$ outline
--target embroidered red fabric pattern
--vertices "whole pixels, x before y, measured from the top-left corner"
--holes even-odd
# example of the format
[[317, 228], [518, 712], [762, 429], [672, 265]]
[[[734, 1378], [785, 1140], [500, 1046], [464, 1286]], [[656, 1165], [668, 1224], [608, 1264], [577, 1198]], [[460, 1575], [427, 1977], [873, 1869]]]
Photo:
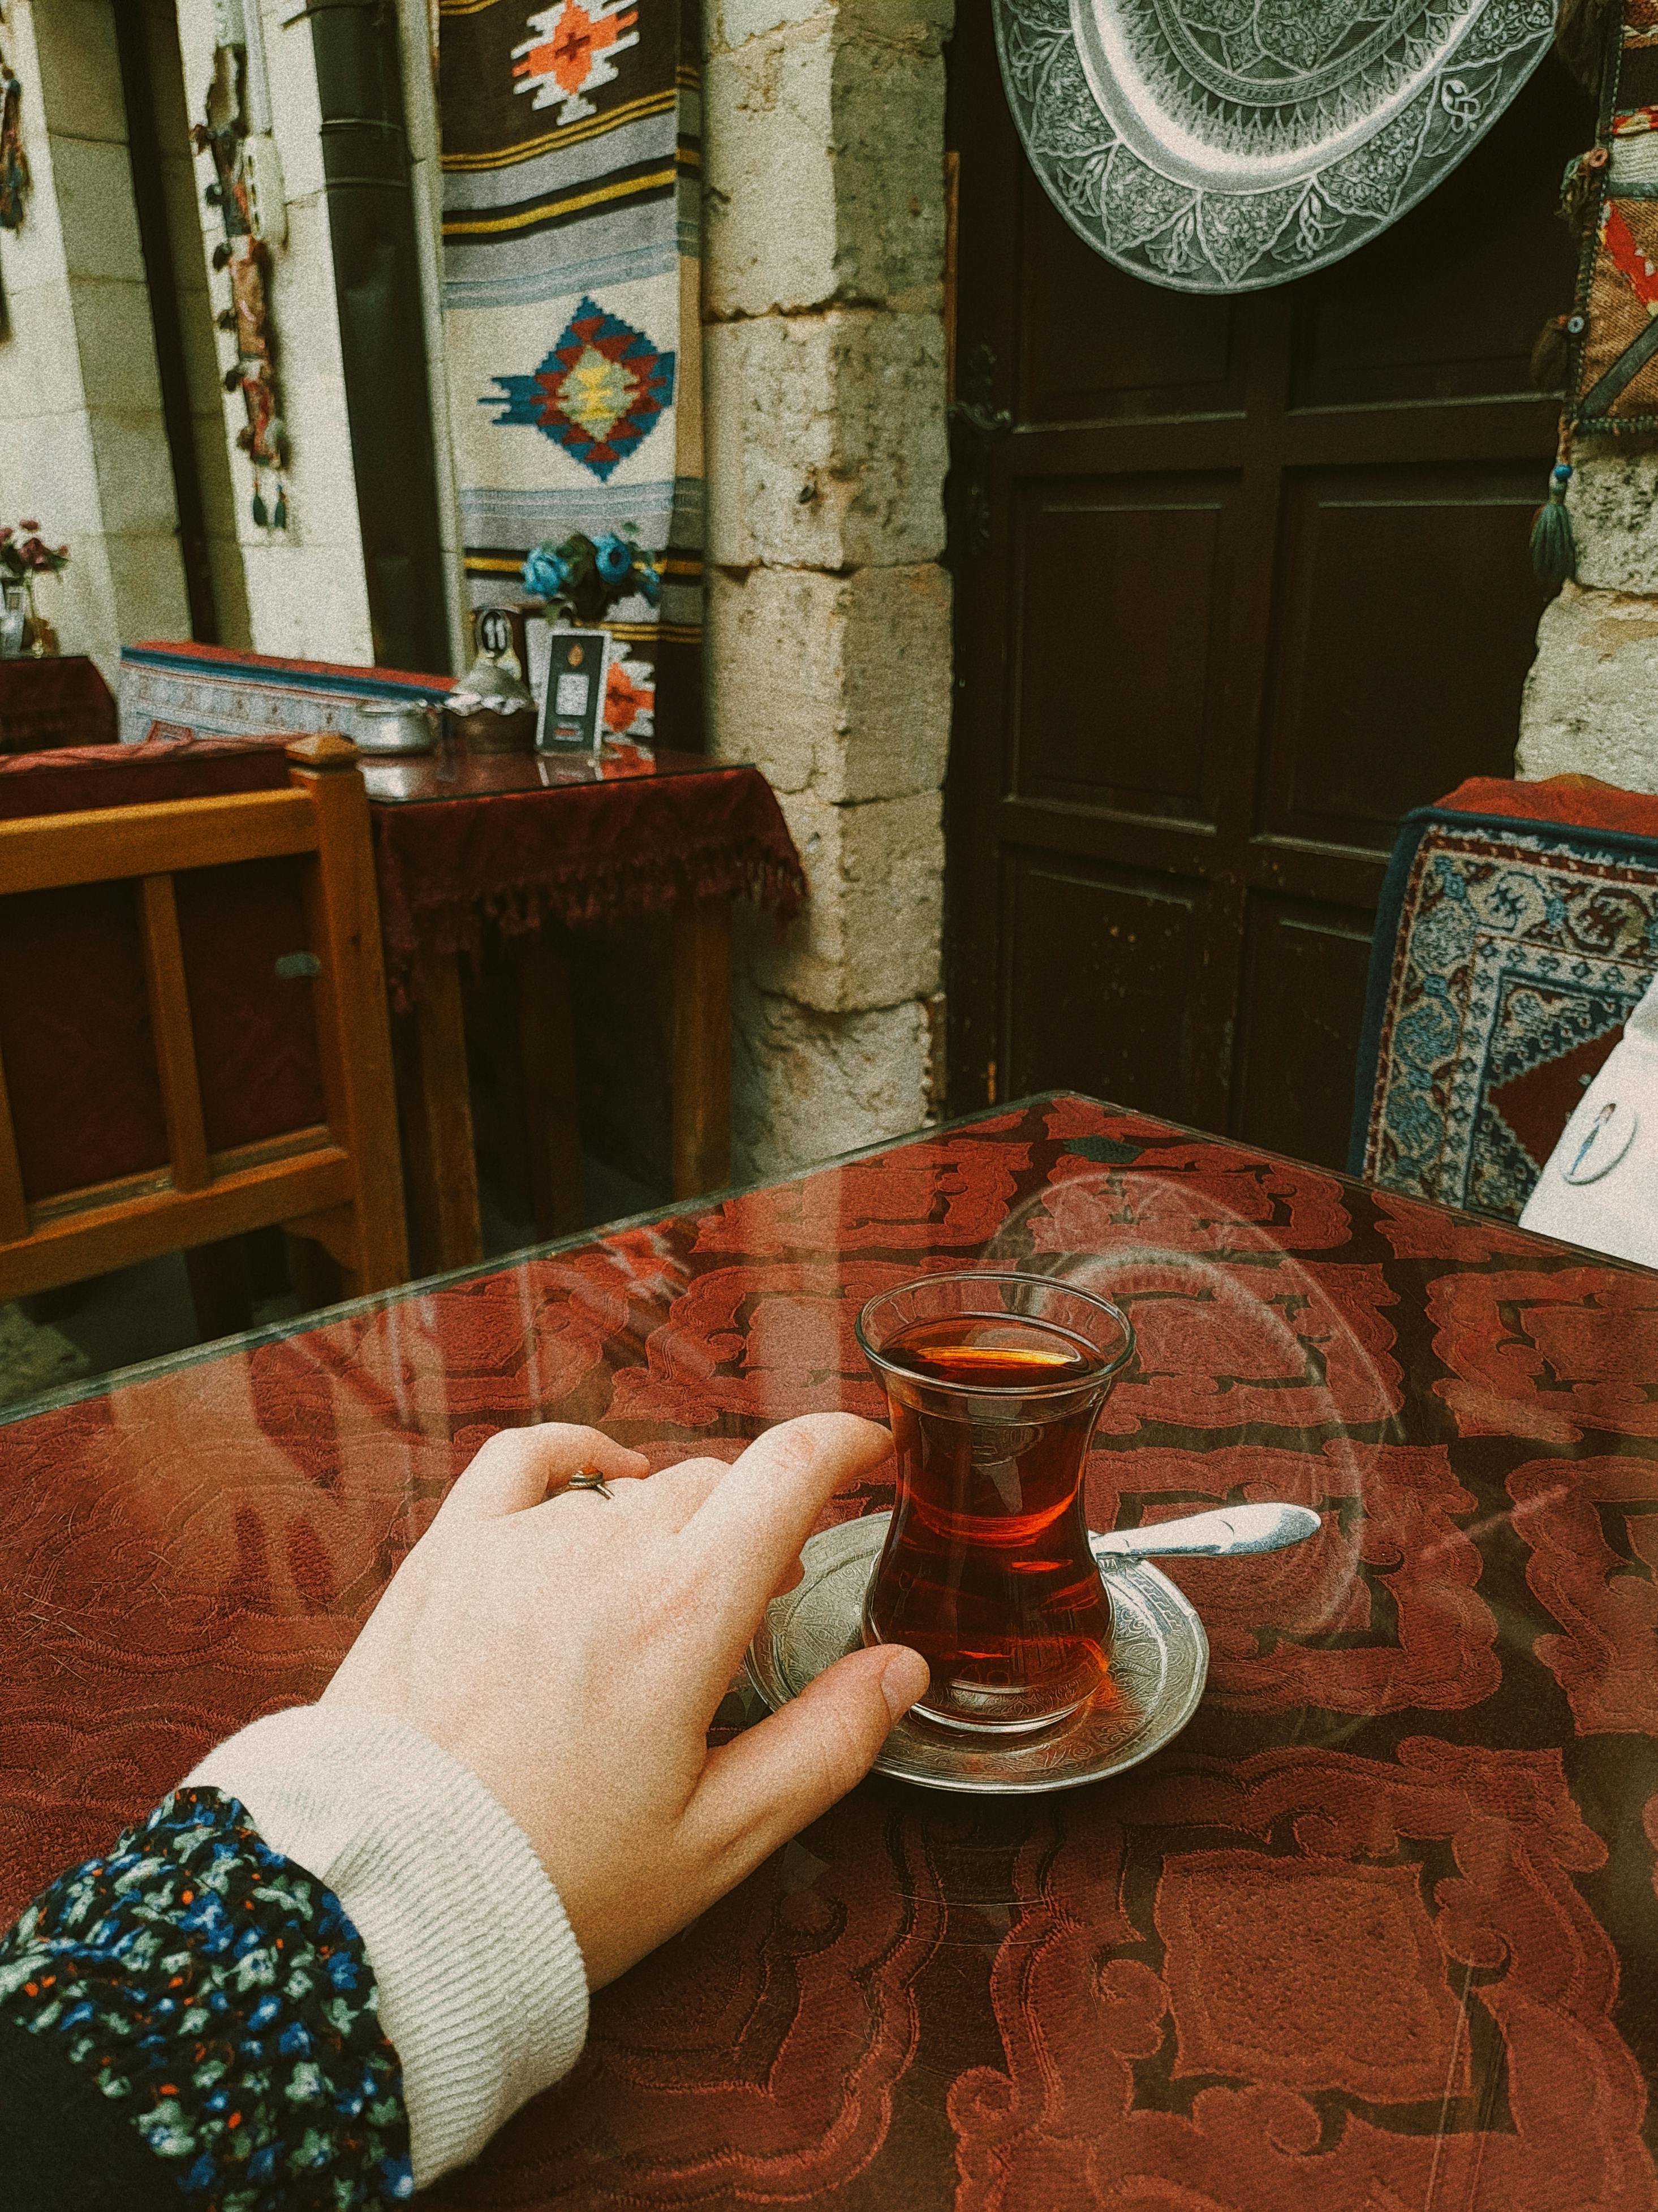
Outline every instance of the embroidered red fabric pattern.
[[[1646, 1405], [1658, 1277], [1071, 1097], [1003, 1109], [844, 1164], [228, 1351], [0, 1430], [0, 1672], [9, 1697], [0, 1788], [0, 1911], [108, 1842], [222, 1735], [259, 1711], [314, 1695], [458, 1470], [495, 1427], [544, 1417], [598, 1421], [661, 1465], [691, 1450], [730, 1458], [766, 1424], [814, 1404], [879, 1409], [851, 1324], [871, 1290], [963, 1263], [1057, 1271], [1127, 1297], [1141, 1340], [1089, 1463], [1094, 1525], [1158, 1521], [1224, 1498], [1291, 1498], [1320, 1510], [1323, 1531], [1303, 1549], [1254, 1563], [1173, 1562], [1212, 1645], [1209, 1692], [1181, 1737], [1112, 1783], [1030, 1801], [959, 1798], [867, 1783], [685, 1933], [598, 1996], [581, 2064], [433, 2199], [478, 2212], [717, 2212], [733, 2205], [932, 2212], [1655, 2212], [1658, 2178], [1645, 2082], [1658, 2074], [1658, 1710], [1657, 1444]], [[830, 1520], [884, 1505], [875, 1478], [833, 1503]], [[720, 1710], [721, 1730], [757, 1717], [741, 1689]]]
[[751, 896], [784, 919], [796, 912], [805, 894], [805, 874], [774, 794], [756, 769], [712, 767], [707, 771], [372, 808], [386, 975], [393, 1004], [404, 1007], [417, 995], [421, 966], [436, 957], [477, 950], [489, 927], [511, 936], [537, 930], [548, 922], [585, 927], [666, 912], [701, 899]]

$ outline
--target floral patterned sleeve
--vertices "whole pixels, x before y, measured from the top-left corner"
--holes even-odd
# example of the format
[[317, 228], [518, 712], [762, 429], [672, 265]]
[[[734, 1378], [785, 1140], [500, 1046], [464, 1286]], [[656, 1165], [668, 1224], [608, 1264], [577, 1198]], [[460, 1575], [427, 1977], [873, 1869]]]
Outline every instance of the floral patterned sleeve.
[[173, 2185], [182, 2207], [232, 2212], [341, 2212], [403, 2203], [414, 2191], [399, 2058], [380, 2027], [377, 1989], [361, 1938], [331, 1889], [263, 1843], [240, 1802], [210, 1788], [177, 1790], [109, 1854], [59, 1878], [0, 1939], [0, 2024], [27, 2032], [117, 2111]]

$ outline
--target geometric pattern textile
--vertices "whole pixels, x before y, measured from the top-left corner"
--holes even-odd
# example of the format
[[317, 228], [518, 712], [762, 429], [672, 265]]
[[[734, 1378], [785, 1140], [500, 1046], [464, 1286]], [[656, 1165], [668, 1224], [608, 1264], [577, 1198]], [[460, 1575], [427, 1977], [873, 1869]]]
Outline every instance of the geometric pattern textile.
[[700, 750], [702, 494], [700, 406], [700, 35], [689, 0], [561, 0], [532, 10], [527, 0], [441, 0], [440, 13], [445, 355], [465, 576], [475, 606], [521, 602], [521, 564], [537, 543], [614, 532], [634, 538], [662, 565], [660, 605], [635, 594], [620, 601], [604, 623], [657, 694], [656, 737], [665, 744]]
[[508, 404], [495, 418], [497, 424], [531, 424], [570, 453], [603, 482], [652, 430], [673, 397], [675, 358], [655, 349], [644, 334], [584, 297], [557, 343], [533, 374], [497, 377]]
[[1621, 27], [1607, 61], [1595, 150], [1598, 204], [1585, 235], [1575, 313], [1568, 328], [1572, 348], [1566, 414], [1573, 434], [1658, 434], [1658, 9], [1652, 0], [1623, 0]]
[[1620, 1038], [1626, 1018], [1658, 973], [1658, 837], [1594, 826], [1471, 813], [1446, 804], [1408, 815], [1401, 826], [1377, 916], [1365, 1018], [1357, 1060], [1351, 1170], [1388, 1189], [1515, 1220], [1582, 1093]]
[[1176, 289], [1227, 295], [1283, 283], [1348, 255], [1406, 213], [1470, 152], [1545, 56], [1555, 24], [1552, 0], [993, 0], [993, 10], [1005, 89], [1027, 156], [1061, 215], [1093, 250], [1133, 275]]

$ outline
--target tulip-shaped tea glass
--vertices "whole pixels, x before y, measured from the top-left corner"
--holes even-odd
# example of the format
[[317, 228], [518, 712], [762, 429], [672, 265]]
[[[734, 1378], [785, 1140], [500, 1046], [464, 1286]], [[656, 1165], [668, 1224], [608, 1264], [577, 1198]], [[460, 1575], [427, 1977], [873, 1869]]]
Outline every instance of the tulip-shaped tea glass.
[[864, 1604], [865, 1641], [904, 1643], [920, 1652], [932, 1669], [931, 1686], [914, 1713], [958, 1729], [999, 1735], [1046, 1727], [1080, 1706], [1104, 1681], [1110, 1656], [1110, 1601], [1090, 1546], [1082, 1498], [1083, 1463], [1097, 1415], [1134, 1346], [1131, 1324], [1115, 1306], [1053, 1279], [1011, 1273], [966, 1273], [932, 1277], [871, 1299], [857, 1322], [858, 1340], [886, 1389], [897, 1457], [897, 1494], [887, 1537]]

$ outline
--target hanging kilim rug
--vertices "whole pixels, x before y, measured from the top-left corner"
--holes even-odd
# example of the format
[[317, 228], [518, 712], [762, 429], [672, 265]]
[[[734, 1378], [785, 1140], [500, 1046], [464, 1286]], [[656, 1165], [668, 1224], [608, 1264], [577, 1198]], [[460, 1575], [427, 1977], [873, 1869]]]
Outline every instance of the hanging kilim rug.
[[1232, 294], [1285, 282], [1347, 255], [1407, 211], [1470, 151], [1544, 56], [1554, 27], [1552, 0], [993, 0], [1004, 82], [1016, 124], [1035, 169], [1066, 219], [1097, 252], [1133, 274], [1181, 290]]
[[[1400, 828], [1376, 925], [1364, 1027], [1358, 1052], [1350, 1170], [1370, 1182], [1425, 1200], [1516, 1219], [1582, 1092], [1619, 1041], [1630, 1012], [1658, 974], [1658, 838], [1596, 827], [1467, 811], [1449, 804], [1407, 814]], [[1477, 805], [1478, 783], [1453, 796]]]
[[522, 600], [521, 562], [537, 543], [614, 532], [634, 538], [664, 566], [660, 609], [640, 597], [623, 600], [605, 622], [629, 649], [619, 674], [631, 699], [654, 700], [655, 714], [628, 732], [683, 744], [700, 742], [701, 471], [700, 413], [698, 34], [687, 0], [440, 0], [440, 43], [446, 356], [466, 574], [475, 605]]
[[1609, 34], [1601, 55], [1600, 114], [1595, 146], [1568, 167], [1562, 208], [1582, 229], [1582, 247], [1575, 313], [1565, 324], [1568, 370], [1562, 456], [1574, 436], [1613, 434], [1650, 439], [1658, 430], [1658, 0], [1624, 0], [1609, 15]]

